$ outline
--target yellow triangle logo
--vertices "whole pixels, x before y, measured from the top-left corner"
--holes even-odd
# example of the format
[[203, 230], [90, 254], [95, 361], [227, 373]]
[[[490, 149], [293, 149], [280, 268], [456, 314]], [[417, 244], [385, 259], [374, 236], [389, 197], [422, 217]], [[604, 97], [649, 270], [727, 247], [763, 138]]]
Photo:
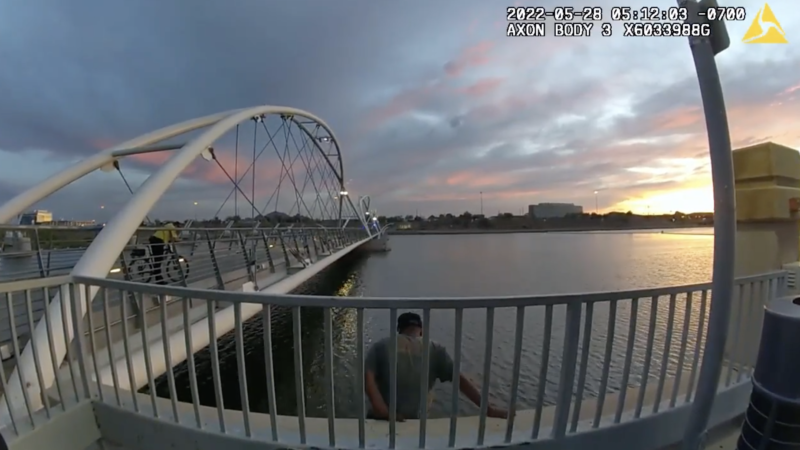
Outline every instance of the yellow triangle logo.
[[788, 43], [783, 29], [768, 4], [765, 3], [763, 7], [759, 11], [742, 39], [742, 43], [753, 44], [784, 44]]

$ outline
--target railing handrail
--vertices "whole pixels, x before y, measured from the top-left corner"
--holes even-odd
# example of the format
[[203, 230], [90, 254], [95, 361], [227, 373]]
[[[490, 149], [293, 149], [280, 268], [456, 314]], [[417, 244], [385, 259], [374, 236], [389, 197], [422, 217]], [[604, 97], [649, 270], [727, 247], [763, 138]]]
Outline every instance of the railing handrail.
[[[713, 291], [709, 282], [667, 287], [606, 292], [528, 296], [441, 298], [354, 298], [236, 292], [167, 286], [70, 275], [0, 284], [0, 288], [33, 286], [60, 283], [70, 285], [69, 292], [88, 291], [91, 286], [100, 293], [106, 343], [112, 343], [109, 318], [108, 290], [134, 293], [132, 297], [142, 309], [149, 294], [165, 296], [159, 304], [161, 336], [169, 338], [152, 339], [156, 324], [147, 322], [143, 314], [140, 331], [130, 336], [125, 329], [128, 320], [121, 321], [124, 340], [121, 349], [118, 344], [97, 348], [97, 318], [89, 315], [87, 325], [73, 317], [77, 347], [84, 350], [76, 356], [80, 374], [70, 373], [76, 398], [95, 398], [94, 385], [101, 393], [104, 385], [114, 386], [105, 399], [99, 393], [100, 403], [116, 397], [118, 406], [129, 409], [131, 404], [121, 401], [123, 392], [131, 392], [133, 404], [132, 419], [145, 420], [140, 416], [151, 414], [136, 408], [148, 402], [133, 392], [147, 383], [154, 415], [173, 416], [185, 432], [195, 432], [189, 417], [193, 408], [198, 429], [203, 428], [200, 411], [202, 405], [195, 392], [189, 406], [182, 407], [168, 368], [186, 360], [189, 367], [194, 367], [193, 354], [208, 344], [215, 364], [219, 364], [217, 342], [220, 336], [233, 330], [235, 336], [237, 365], [240, 374], [244, 372], [245, 339], [243, 324], [264, 306], [266, 321], [271, 324], [271, 306], [291, 307], [296, 387], [295, 394], [299, 400], [305, 398], [303, 383], [303, 348], [301, 308], [318, 307], [325, 309], [323, 331], [326, 348], [324, 358], [326, 367], [333, 367], [333, 310], [341, 308], [357, 309], [355, 359], [363, 379], [364, 357], [368, 340], [365, 325], [365, 312], [371, 309], [391, 309], [389, 323], [396, 322], [399, 308], [423, 309], [424, 336], [431, 336], [431, 310], [456, 309], [454, 380], [464, 371], [459, 362], [464, 351], [461, 339], [464, 329], [464, 309], [486, 308], [486, 336], [493, 336], [496, 308], [517, 306], [517, 323], [514, 332], [515, 358], [508, 409], [518, 422], [533, 423], [532, 431], [515, 426], [515, 419], [505, 422], [505, 433], [496, 422], [488, 428], [488, 402], [481, 404], [481, 415], [470, 415], [466, 426], [457, 424], [466, 418], [458, 414], [458, 392], [452, 399], [450, 419], [431, 419], [424, 412], [419, 419], [419, 447], [424, 448], [426, 439], [437, 442], [449, 439], [449, 447], [468, 448], [473, 446], [456, 445], [463, 431], [471, 433], [476, 423], [479, 431], [478, 446], [504, 438], [506, 445], [524, 434], [527, 441], [544, 441], [546, 433], [553, 439], [572, 439], [572, 434], [599, 428], [620, 438], [625, 432], [611, 425], [623, 423], [638, 426], [646, 422], [650, 428], [667, 422], [676, 414], [687, 414], [687, 405], [697, 393], [694, 389], [706, 315]], [[251, 421], [258, 419], [259, 427], [271, 421], [272, 443], [296, 445], [293, 428], [285, 426], [296, 416], [301, 444], [310, 435], [321, 442], [326, 427], [331, 448], [355, 448], [352, 431], [357, 424], [351, 422], [343, 428], [342, 419], [335, 414], [334, 371], [326, 370], [325, 378], [327, 418], [308, 418], [301, 407], [295, 416], [279, 416], [276, 404], [268, 405], [270, 413], [250, 410], [245, 378], [240, 377], [241, 422], [234, 420], [233, 424], [245, 427], [245, 436], [251, 437]], [[525, 307], [540, 307], [545, 310], [544, 335], [540, 346], [542, 355], [551, 354], [551, 344], [561, 347], [562, 357], [556, 369], [542, 356], [538, 377], [543, 380], [559, 380], [557, 390], [546, 395], [558, 394], [556, 404], [544, 414], [544, 408], [550, 408], [543, 388], [537, 387], [535, 407], [528, 402], [518, 403], [520, 372], [523, 351]], [[759, 303], [779, 295], [786, 277], [786, 271], [776, 271], [737, 279], [734, 286], [739, 286], [734, 323], [739, 323], [744, 314], [752, 314]], [[641, 338], [647, 336], [646, 353], [641, 371], [642, 381], [637, 386], [635, 408], [625, 398], [635, 394], [624, 388], [619, 397], [608, 397], [612, 361], [622, 361], [614, 352], [615, 342], [622, 335], [626, 336], [623, 380], [615, 379], [623, 386], [629, 386], [629, 375], [634, 373], [632, 362], [644, 342]], [[718, 390], [725, 414], [715, 416], [711, 423], [720, 423], [739, 411], [745, 392], [751, 366], [745, 359], [729, 363], [724, 389]], [[585, 402], [590, 353], [594, 336], [606, 340], [598, 399], [592, 406]], [[12, 412], [24, 420], [23, 403], [30, 417], [43, 406], [36, 403], [37, 391], [21, 390], [19, 396], [11, 398], [15, 407]], [[267, 397], [274, 399], [273, 357], [270, 325], [262, 327], [265, 341], [265, 370], [267, 374]], [[486, 338], [480, 398], [490, 399], [490, 378], [493, 347], [492, 338]], [[18, 377], [21, 387], [46, 372], [48, 350], [42, 345], [31, 370]], [[168, 332], [168, 304], [173, 302], [183, 308], [183, 332]], [[608, 302], [607, 332], [593, 329], [598, 317], [591, 315], [596, 302]], [[417, 439], [416, 431], [396, 429], [392, 418], [389, 424], [390, 440], [400, 439], [408, 444]], [[167, 373], [170, 396], [166, 403], [157, 399], [154, 378]], [[215, 321], [195, 322], [193, 318], [200, 318], [199, 309], [190, 309], [192, 300], [207, 300], [208, 313]], [[618, 310], [629, 312], [628, 333], [616, 334]], [[220, 430], [226, 433], [226, 407], [220, 402], [215, 407], [220, 419]], [[640, 331], [636, 319], [649, 310], [649, 329]], [[668, 310], [661, 307], [663, 301], [669, 303], [665, 334], [659, 338], [660, 320]], [[63, 400], [66, 392], [56, 379], [52, 394]], [[365, 431], [366, 412], [362, 407], [356, 420], [359, 428]], [[567, 316], [553, 315], [553, 305], [566, 305]], [[372, 429], [369, 439], [363, 433], [359, 436], [361, 447], [377, 438]], [[670, 355], [679, 355], [675, 374], [670, 376]], [[219, 395], [221, 379], [218, 372], [214, 377], [215, 395]], [[564, 344], [558, 342], [556, 330], [563, 322]], [[743, 349], [741, 339], [734, 338], [733, 347], [736, 354]], [[142, 339], [144, 347], [131, 351], [129, 343]], [[363, 402], [363, 385], [356, 383], [355, 389]], [[14, 352], [19, 354], [18, 336], [13, 334]], [[233, 306], [224, 310], [215, 310], [216, 306], [227, 302]], [[120, 315], [128, 317], [124, 302], [120, 302]], [[189, 384], [197, 386], [196, 374], [190, 375]], [[660, 407], [672, 412], [666, 416], [658, 415]], [[203, 417], [212, 417], [214, 410], [204, 409]], [[661, 356], [654, 354], [654, 347], [665, 348]], [[434, 437], [426, 434], [435, 424], [437, 431]], [[681, 336], [679, 348], [673, 339], [679, 332]], [[74, 302], [71, 308], [64, 309], [75, 314], [77, 306]], [[61, 331], [47, 331], [54, 337], [61, 336]], [[612, 401], [617, 405], [610, 409], [603, 405]], [[657, 385], [646, 381], [658, 376]], [[95, 332], [86, 334], [83, 327], [87, 326]], [[672, 431], [668, 439], [678, 439]], [[38, 385], [49, 386], [40, 379]], [[448, 439], [447, 421], [451, 425]], [[425, 383], [422, 392], [431, 387]], [[133, 368], [146, 368], [143, 373]], [[108, 351], [108, 359], [100, 353]], [[737, 328], [732, 334], [740, 335]]]
[[12, 281], [0, 282], [0, 293], [38, 289], [48, 287], [60, 286], [72, 282], [73, 278], [69, 275], [62, 275], [43, 278], [34, 278]]
[[[92, 231], [102, 226], [102, 224], [83, 226], [36, 225], [18, 225], [0, 224], [0, 230], [17, 230], [21, 231], [32, 230], [84, 231]], [[155, 231], [167, 229], [172, 229], [177, 232], [188, 231], [239, 231], [250, 232], [260, 229], [251, 227], [196, 227], [184, 228], [180, 227], [172, 228], [164, 226], [140, 226], [136, 231]], [[297, 226], [292, 229], [317, 229], [320, 227], [314, 225], [320, 225], [322, 228], [334, 230], [339, 228], [338, 226], [326, 227], [322, 226], [319, 221], [303, 222], [310, 226]], [[276, 225], [286, 225], [285, 228], [279, 226], [275, 229], [288, 229], [288, 225], [297, 225], [297, 223], [279, 223]]]
[[[126, 291], [134, 291], [148, 294], [203, 299], [235, 303], [251, 303], [295, 307], [320, 307], [410, 309], [498, 308], [526, 306], [537, 306], [610, 301], [621, 299], [644, 298], [677, 294], [711, 289], [711, 282], [676, 286], [620, 291], [562, 294], [500, 296], [478, 297], [346, 297], [282, 294], [275, 294], [210, 290], [170, 286], [155, 285], [102, 278], [75, 276], [72, 281], [79, 283]], [[775, 271], [736, 279], [737, 284], [756, 282], [780, 277], [786, 271]]]
[[[86, 225], [82, 226], [76, 225], [50, 225], [46, 224], [34, 225], [24, 225], [0, 224], [0, 230], [34, 230], [89, 231], [104, 226], [104, 224], [101, 223], [93, 225]], [[222, 225], [215, 227], [170, 227], [164, 224], [164, 226], [144, 225], [137, 228], [137, 230], [162, 230], [166, 228], [174, 229], [176, 231], [190, 231], [194, 230], [201, 231], [252, 231], [260, 228], [255, 228], [251, 226], [227, 227]], [[318, 228], [318, 226], [326, 227], [320, 222], [334, 222], [330, 218], [323, 220], [313, 220], [301, 222], [277, 222], [276, 225], [286, 226], [293, 225], [309, 225], [307, 226], [297, 226], [294, 228]], [[331, 230], [338, 229], [338, 226], [332, 226]], [[264, 221], [270, 223], [269, 221]]]

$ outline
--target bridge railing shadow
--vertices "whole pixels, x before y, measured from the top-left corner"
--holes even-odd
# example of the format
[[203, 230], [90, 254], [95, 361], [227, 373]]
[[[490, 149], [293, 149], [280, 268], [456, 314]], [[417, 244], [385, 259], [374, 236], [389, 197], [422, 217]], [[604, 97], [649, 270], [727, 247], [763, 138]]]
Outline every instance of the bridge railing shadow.
[[[189, 441], [221, 446], [233, 435], [283, 446], [304, 445], [335, 448], [406, 448], [504, 445], [549, 446], [555, 442], [586, 447], [602, 442], [626, 449], [660, 448], [680, 440], [696, 388], [712, 296], [710, 283], [634, 291], [561, 295], [470, 298], [371, 298], [276, 295], [163, 286], [115, 280], [76, 277], [66, 281], [69, 289], [97, 288], [104, 318], [116, 307], [103, 300], [116, 291], [141, 303], [146, 296], [161, 295], [173, 298], [182, 313], [170, 317], [165, 304], [159, 305], [159, 319], [136, 330], [126, 329], [119, 343], [100, 332], [79, 333], [55, 384], [42, 395], [49, 410], [34, 411], [28, 401], [11, 405], [18, 435], [46, 423], [53, 410], [92, 401], [97, 422], [105, 437], [128, 448], [160, 448]], [[423, 350], [434, 339], [452, 355], [452, 380], [466, 373], [480, 388], [482, 402], [471, 410], [456, 389], [450, 389], [429, 409], [422, 408], [418, 419], [399, 422], [393, 411], [388, 421], [370, 420], [364, 390], [365, 358], [372, 340], [388, 336], [392, 371], [398, 354], [395, 324], [400, 313], [417, 310], [423, 319]], [[742, 413], [747, 404], [752, 363], [736, 356], [744, 343], [737, 323], [783, 291], [785, 273], [779, 272], [736, 280], [729, 354], [720, 380], [711, 424], [720, 423]], [[201, 312], [213, 313], [221, 305], [233, 305], [233, 331], [221, 337], [213, 320], [203, 327], [195, 326]], [[181, 371], [168, 371], [159, 387], [150, 365], [172, 360], [176, 352], [189, 356]], [[206, 332], [210, 343], [203, 361], [196, 360], [191, 340]], [[428, 394], [430, 351], [423, 352], [419, 395]], [[489, 404], [509, 410], [509, 419], [493, 419], [487, 415]], [[142, 365], [132, 361], [131, 354], [139, 348], [151, 348]], [[387, 399], [392, 412], [399, 400], [394, 393]], [[510, 370], [497, 362], [506, 358], [512, 362]], [[37, 361], [37, 375], [49, 367]], [[395, 394], [399, 377], [390, 376]], [[256, 310], [261, 310], [252, 320], [244, 321]], [[441, 331], [452, 325], [453, 333]]]

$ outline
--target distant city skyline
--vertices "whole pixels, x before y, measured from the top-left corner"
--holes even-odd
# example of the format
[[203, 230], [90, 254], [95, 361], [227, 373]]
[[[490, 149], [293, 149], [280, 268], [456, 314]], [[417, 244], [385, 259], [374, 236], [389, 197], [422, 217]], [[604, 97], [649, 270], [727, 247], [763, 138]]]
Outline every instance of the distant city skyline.
[[[403, 217], [420, 215], [419, 217], [425, 218], [450, 214], [454, 216], [458, 216], [466, 212], [475, 215], [480, 215], [479, 209], [456, 211], [447, 211], [439, 212], [416, 209], [412, 211], [395, 213], [385, 213], [378, 211], [378, 216], [389, 217]], [[53, 214], [53, 221], [94, 221], [98, 223], [105, 223], [113, 217], [113, 211], [100, 208], [101, 215], [93, 216], [63, 215], [55, 211], [47, 210]], [[150, 214], [151, 218], [155, 220], [178, 220], [182, 221], [193, 220], [214, 220], [214, 216], [195, 215], [187, 216], [165, 213], [164, 215]], [[652, 211], [637, 212], [630, 211], [635, 214], [643, 216], [652, 215], [669, 215], [679, 212], [686, 214], [702, 214], [713, 213], [713, 208], [707, 211], [683, 209], [656, 212]], [[512, 210], [493, 210], [484, 208], [485, 217], [491, 217], [503, 214], [512, 214], [516, 216], [528, 216], [528, 207]], [[629, 211], [607, 209], [597, 212], [604, 215], [611, 213], [626, 213]], [[234, 216], [234, 214], [223, 214], [216, 217], [222, 220]], [[241, 219], [247, 219], [251, 218], [249, 209], [246, 214], [240, 214]], [[584, 214], [591, 214], [595, 211], [584, 209]]]
[[[374, 207], [389, 215], [421, 211], [479, 211], [482, 198], [484, 212], [511, 211], [544, 201], [572, 202], [602, 212], [618, 210], [657, 214], [674, 210], [709, 211], [713, 208], [703, 114], [691, 56], [686, 40], [670, 38], [632, 39], [621, 37], [621, 25], [614, 37], [513, 39], [505, 37], [504, 6], [481, 0], [443, 0], [435, 2], [380, 2], [352, 0], [349, 9], [325, 0], [271, 3], [201, 2], [188, 9], [182, 2], [35, 1], [0, 4], [0, 27], [15, 39], [0, 39], [4, 65], [18, 69], [0, 74], [0, 81], [9, 93], [0, 108], [0, 203], [81, 158], [157, 128], [212, 113], [259, 104], [289, 105], [311, 111], [330, 123], [341, 146], [348, 191], [371, 196]], [[750, 20], [727, 23], [732, 47], [718, 57], [734, 148], [769, 140], [800, 149], [800, 130], [794, 123], [800, 99], [798, 45], [748, 45], [740, 42]], [[197, 159], [153, 209], [152, 216], [212, 217], [230, 190], [230, 182], [215, 164]], [[114, 171], [94, 173], [39, 204], [38, 208], [69, 212], [69, 216], [107, 221], [131, 195]], [[170, 155], [151, 154], [121, 160], [125, 175], [135, 191]], [[785, 2], [770, 5], [786, 30], [800, 29], [800, 10]], [[231, 168], [235, 149], [231, 138], [216, 145], [219, 158]], [[277, 179], [275, 164], [259, 168], [259, 183]], [[751, 18], [764, 2], [741, 0]], [[270, 193], [247, 184], [243, 191], [256, 193], [260, 205]], [[580, 0], [572, 6], [596, 6], [596, 2]], [[652, 6], [652, 2], [633, 0], [630, 6]], [[557, 0], [542, 0], [541, 6], [561, 5]], [[237, 166], [243, 174], [248, 163], [240, 159]], [[291, 35], [292, 46], [277, 45]], [[218, 214], [233, 215], [232, 204]]]

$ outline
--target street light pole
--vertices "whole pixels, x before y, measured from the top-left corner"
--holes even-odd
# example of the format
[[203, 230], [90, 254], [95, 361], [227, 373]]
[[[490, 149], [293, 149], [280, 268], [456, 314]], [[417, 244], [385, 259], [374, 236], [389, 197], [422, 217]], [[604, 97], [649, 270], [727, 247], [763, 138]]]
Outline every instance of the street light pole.
[[697, 74], [708, 136], [711, 171], [714, 200], [714, 242], [712, 288], [714, 299], [709, 315], [706, 341], [697, 385], [696, 396], [692, 404], [684, 435], [683, 446], [684, 450], [696, 450], [702, 448], [706, 437], [709, 419], [716, 394], [722, 368], [733, 295], [736, 225], [735, 210], [734, 177], [730, 138], [724, 98], [715, 56], [727, 48], [731, 42], [723, 21], [707, 21], [707, 17], [697, 13], [716, 6], [716, 0], [704, 0], [699, 4], [693, 0], [678, 0], [678, 6], [688, 8], [688, 22], [692, 24], [704, 24], [710, 28], [710, 37], [692, 37], [688, 39]]
[[480, 214], [483, 215], [483, 194], [481, 190], [480, 193]]
[[595, 200], [595, 214], [598, 214], [598, 191], [595, 190], [594, 192]]

